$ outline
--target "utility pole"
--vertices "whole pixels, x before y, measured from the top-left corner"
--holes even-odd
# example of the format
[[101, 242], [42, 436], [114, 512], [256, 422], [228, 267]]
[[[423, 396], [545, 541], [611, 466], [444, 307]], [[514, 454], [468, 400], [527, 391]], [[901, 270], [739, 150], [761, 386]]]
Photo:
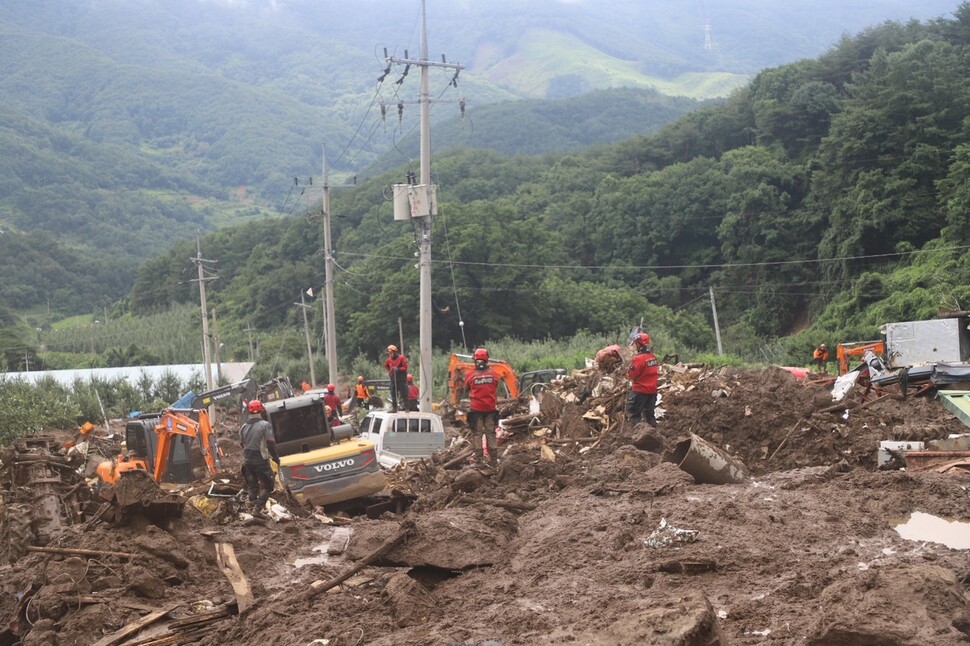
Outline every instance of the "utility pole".
[[221, 340], [218, 329], [216, 313], [216, 309], [212, 308], [212, 319], [214, 332], [213, 335], [214, 352], [215, 358], [217, 379], [220, 384], [222, 381]]
[[253, 330], [249, 321], [247, 321], [247, 327], [244, 329], [247, 333], [248, 338], [249, 354], [249, 361], [252, 362], [254, 361], [254, 352], [253, 339], [252, 334]]
[[215, 386], [212, 371], [212, 364], [210, 352], [210, 341], [208, 325], [208, 310], [206, 300], [206, 294], [205, 285], [206, 281], [215, 279], [215, 277], [206, 277], [204, 273], [204, 263], [213, 261], [207, 260], [202, 258], [201, 249], [201, 235], [197, 231], [197, 253], [196, 257], [191, 259], [197, 267], [198, 276], [197, 281], [199, 284], [202, 321], [202, 330], [203, 334], [202, 343], [205, 375], [207, 390], [212, 390]]
[[723, 355], [723, 350], [720, 331], [713, 286], [709, 287], [712, 311], [717, 343], [718, 351], [719, 356]]
[[[407, 55], [403, 58], [385, 56], [389, 70], [391, 64], [405, 64], [405, 74], [411, 66], [418, 66], [420, 70], [420, 186], [411, 186], [406, 190], [410, 209], [410, 218], [417, 223], [419, 238], [420, 297], [419, 302], [420, 384], [419, 409], [423, 412], [431, 412], [432, 353], [431, 252], [432, 217], [436, 212], [435, 189], [431, 184], [430, 161], [430, 113], [429, 68], [436, 67], [456, 70], [451, 83], [457, 86], [457, 76], [462, 68], [461, 64], [445, 62], [443, 55], [441, 62], [431, 62], [428, 57], [426, 2], [421, 0], [421, 35], [419, 59], [411, 59]], [[397, 209], [397, 199], [395, 199], [395, 219], [399, 219]]]
[[314, 365], [314, 361], [311, 344], [307, 311], [308, 307], [305, 302], [304, 292], [301, 289], [301, 301], [295, 304], [301, 307], [303, 314], [306, 344], [310, 375], [311, 385], [316, 386], [316, 382]]
[[333, 264], [331, 230], [330, 196], [326, 152], [326, 148], [324, 144], [322, 165], [323, 179], [323, 202], [322, 206], [323, 216], [325, 267], [325, 296], [323, 306], [324, 311], [326, 343], [326, 352], [328, 363], [329, 382], [337, 383], [337, 363], [333, 274]]

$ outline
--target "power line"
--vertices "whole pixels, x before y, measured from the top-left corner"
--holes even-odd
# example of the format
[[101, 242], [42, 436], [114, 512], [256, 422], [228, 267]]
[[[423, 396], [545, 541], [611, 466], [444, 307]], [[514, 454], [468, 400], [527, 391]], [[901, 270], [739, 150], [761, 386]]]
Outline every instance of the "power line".
[[[788, 260], [739, 263], [685, 264], [663, 265], [633, 265], [625, 266], [603, 265], [575, 265], [485, 262], [434, 260], [432, 262], [441, 264], [451, 262], [457, 265], [504, 268], [598, 271], [633, 271], [687, 269], [724, 269], [754, 267], [772, 267], [790, 265], [805, 265], [858, 260], [866, 260], [896, 258], [920, 254], [970, 249], [970, 245], [960, 245], [926, 250], [919, 250], [878, 254], [834, 257], [828, 258]], [[345, 251], [343, 255], [374, 259], [409, 261], [409, 258], [384, 255], [368, 254]]]

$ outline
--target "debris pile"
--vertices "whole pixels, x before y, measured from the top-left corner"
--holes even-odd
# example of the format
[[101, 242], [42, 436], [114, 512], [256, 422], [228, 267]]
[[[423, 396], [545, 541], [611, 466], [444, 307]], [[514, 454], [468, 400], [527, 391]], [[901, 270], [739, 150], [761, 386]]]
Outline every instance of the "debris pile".
[[[175, 493], [188, 505], [163, 522], [135, 506], [116, 524], [92, 518], [101, 501], [80, 505], [79, 520], [55, 530], [44, 550], [35, 545], [0, 570], [0, 612], [12, 625], [0, 643], [49, 644], [331, 644], [619, 644], [834, 643], [959, 644], [970, 639], [966, 551], [903, 537], [894, 529], [900, 518], [915, 512], [970, 520], [967, 474], [877, 470], [876, 453], [882, 440], [932, 441], [966, 429], [937, 402], [927, 397], [885, 398], [868, 405], [847, 401], [834, 408], [826, 387], [796, 379], [783, 369], [748, 371], [680, 364], [663, 366], [658, 428], [627, 425], [624, 404], [627, 388], [621, 367], [586, 369], [549, 385], [539, 396], [503, 402], [498, 467], [471, 466], [468, 430], [458, 421], [446, 429], [454, 441], [447, 450], [387, 472], [389, 489], [381, 499], [367, 501], [355, 516], [331, 508], [258, 518], [239, 513], [239, 450], [226, 442], [222, 473]], [[748, 474], [709, 485], [688, 471], [687, 453], [704, 450]], [[287, 512], [283, 491], [272, 502]]]

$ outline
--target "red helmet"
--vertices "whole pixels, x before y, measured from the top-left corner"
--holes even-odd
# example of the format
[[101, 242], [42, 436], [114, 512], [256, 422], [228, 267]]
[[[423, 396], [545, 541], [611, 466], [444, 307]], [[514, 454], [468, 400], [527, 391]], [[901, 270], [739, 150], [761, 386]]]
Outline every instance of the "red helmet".
[[253, 399], [247, 404], [247, 409], [249, 413], [260, 413], [264, 411], [264, 407], [261, 401]]
[[479, 348], [474, 351], [473, 357], [475, 361], [486, 360], [486, 362], [489, 358], [489, 354], [486, 348]]
[[413, 375], [409, 374], [407, 376], [407, 382], [413, 382]]
[[327, 390], [332, 393], [335, 391], [335, 386], [333, 383], [329, 383], [327, 386]]
[[649, 345], [651, 340], [649, 334], [642, 332], [637, 334], [634, 338], [634, 344], [639, 347]]

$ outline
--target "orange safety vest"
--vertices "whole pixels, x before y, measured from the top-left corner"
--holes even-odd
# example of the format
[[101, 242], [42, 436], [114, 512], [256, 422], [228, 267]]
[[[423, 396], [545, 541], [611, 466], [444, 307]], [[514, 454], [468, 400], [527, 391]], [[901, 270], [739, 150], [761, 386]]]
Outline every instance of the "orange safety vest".
[[814, 352], [813, 357], [817, 360], [828, 360], [828, 353], [827, 349], [817, 348]]
[[369, 392], [365, 384], [359, 383], [361, 384], [356, 384], [355, 388], [356, 398], [359, 399], [366, 399], [370, 397]]

